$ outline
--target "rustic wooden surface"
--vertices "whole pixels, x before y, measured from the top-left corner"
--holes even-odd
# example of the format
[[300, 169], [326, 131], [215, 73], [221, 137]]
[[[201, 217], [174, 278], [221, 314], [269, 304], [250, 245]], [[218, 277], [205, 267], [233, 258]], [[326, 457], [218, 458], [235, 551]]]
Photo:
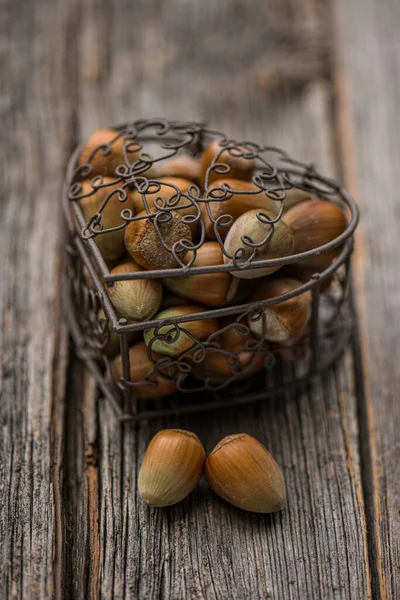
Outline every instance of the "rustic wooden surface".
[[400, 94], [400, 40], [396, 30], [400, 20], [400, 3], [394, 0], [380, 4], [371, 0], [346, 2], [342, 0], [335, 4], [334, 18], [336, 35], [337, 65], [335, 77], [338, 103], [339, 133], [345, 177], [352, 192], [358, 197], [363, 216], [355, 268], [358, 303], [362, 330], [361, 343], [364, 359], [364, 379], [359, 388], [360, 400], [359, 411], [364, 490], [369, 536], [370, 559], [374, 598], [400, 598], [400, 382], [398, 360], [400, 353], [400, 320], [398, 314], [400, 298], [400, 280], [396, 248], [399, 208], [398, 185], [400, 178], [400, 122], [396, 117]]
[[[0, 420], [3, 428], [0, 443], [0, 594], [6, 598], [260, 599], [357, 598], [400, 598], [400, 445], [400, 410], [398, 401], [399, 279], [396, 254], [398, 217], [396, 185], [400, 172], [398, 103], [400, 99], [399, 6], [397, 0], [350, 0], [346, 2], [246, 0], [192, 3], [179, 1], [41, 0], [32, 4], [8, 0], [2, 9], [0, 24], [1, 111], [0, 332]], [[203, 118], [233, 135], [276, 143], [317, 164], [328, 173], [343, 176], [360, 203], [364, 215], [355, 263], [360, 335], [332, 371], [305, 392], [230, 411], [121, 428], [109, 406], [97, 401], [94, 383], [73, 355], [60, 316], [60, 281], [65, 232], [61, 214], [60, 191], [66, 159], [74, 144], [102, 124], [155, 115], [173, 118]], [[288, 508], [275, 516], [246, 515], [215, 498], [204, 484], [180, 505], [161, 511], [144, 506], [137, 497], [136, 478], [147, 442], [158, 428], [177, 425], [195, 430], [209, 451], [222, 436], [244, 429], [266, 444], [284, 471], [288, 492]]]

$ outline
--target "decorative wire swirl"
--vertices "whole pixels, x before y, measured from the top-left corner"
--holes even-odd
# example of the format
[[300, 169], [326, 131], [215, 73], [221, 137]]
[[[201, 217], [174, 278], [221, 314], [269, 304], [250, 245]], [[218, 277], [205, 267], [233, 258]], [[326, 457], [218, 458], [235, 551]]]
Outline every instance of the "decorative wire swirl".
[[[187, 271], [196, 259], [197, 251], [205, 241], [204, 215], [212, 223], [215, 238], [225, 257], [231, 261], [234, 269], [247, 269], [257, 260], [258, 252], [266, 244], [273, 234], [275, 224], [282, 219], [287, 191], [295, 187], [309, 191], [322, 198], [338, 191], [326, 186], [317, 188], [315, 184], [315, 169], [313, 165], [294, 160], [277, 148], [259, 145], [252, 142], [228, 139], [221, 133], [206, 129], [199, 123], [180, 123], [157, 119], [137, 121], [120, 129], [109, 143], [100, 145], [92, 150], [85, 164], [79, 165], [73, 170], [67, 193], [68, 199], [79, 206], [80, 201], [108, 187], [113, 188], [105, 197], [97, 212], [92, 215], [81, 230], [81, 237], [86, 240], [123, 229], [130, 223], [144, 219], [150, 219], [163, 250], [172, 255], [174, 264]], [[221, 234], [229, 228], [234, 219], [228, 212], [214, 217], [212, 207], [217, 203], [222, 205], [234, 197], [240, 199], [240, 195], [262, 197], [277, 205], [276, 213], [273, 217], [261, 209], [256, 218], [265, 226], [265, 237], [256, 243], [248, 234], [241, 237], [242, 246], [229, 253], [226, 248]], [[204, 187], [200, 187], [194, 183], [186, 190], [182, 190], [175, 184], [153, 176], [154, 168], [159, 169], [162, 164], [185, 151], [190, 152], [199, 147], [199, 138], [218, 139], [221, 148], [213, 158], [205, 173]], [[228, 157], [237, 160], [256, 162], [257, 168], [251, 180], [252, 190], [233, 189], [231, 184], [223, 180], [224, 174], [228, 179], [232, 169]], [[164, 240], [169, 228], [165, 227], [172, 217], [172, 213], [178, 214], [185, 225], [198, 229], [196, 240], [183, 238], [169, 245]], [[97, 155], [108, 156], [117, 151], [122, 142], [121, 164], [115, 168], [111, 181], [96, 173], [93, 163]], [[127, 204], [121, 210], [119, 226], [104, 227], [103, 220], [104, 209], [115, 194], [121, 204]], [[144, 215], [135, 215], [129, 205], [129, 195], [135, 190], [140, 194], [143, 206]], [[156, 140], [160, 150], [167, 151], [156, 157], [144, 150], [148, 139]], [[297, 176], [285, 170], [285, 165], [300, 167], [304, 171]], [[88, 179], [91, 174], [90, 192], [82, 194], [82, 179]], [[162, 188], [164, 192], [170, 187], [170, 196], [158, 195]], [[184, 257], [189, 250], [191, 254], [190, 263], [185, 262]], [[210, 183], [211, 174], [217, 175], [221, 178]], [[153, 206], [149, 206], [149, 195], [154, 196]], [[272, 163], [278, 157], [278, 164]], [[163, 139], [169, 136], [175, 139]], [[184, 211], [192, 213], [182, 215]]]
[[[66, 184], [66, 198], [79, 223], [77, 227], [82, 240], [86, 243], [100, 236], [124, 229], [132, 222], [150, 220], [162, 248], [172, 256], [176, 267], [182, 269], [181, 275], [189, 273], [206, 238], [207, 222], [211, 223], [213, 234], [225, 258], [232, 263], [233, 269], [249, 269], [257, 262], [259, 250], [267, 244], [284, 213], [287, 193], [294, 188], [308, 192], [312, 198], [331, 201], [343, 207], [343, 194], [339, 185], [319, 176], [314, 165], [293, 159], [278, 148], [229, 139], [220, 132], [204, 128], [203, 124], [152, 119], [136, 121], [115, 129], [115, 138], [93, 149], [84, 164], [76, 164], [70, 171]], [[116, 385], [121, 389], [144, 385], [155, 386], [157, 377], [176, 382], [178, 390], [182, 392], [240, 390], [248, 384], [241, 380], [251, 373], [257, 358], [262, 354], [264, 370], [273, 373], [284, 350], [298, 365], [312, 354], [316, 332], [328, 349], [337, 345], [338, 326], [347, 311], [348, 267], [333, 273], [335, 285], [324, 295], [330, 316], [323, 322], [317, 311], [309, 328], [295, 344], [278, 345], [265, 342], [267, 323], [263, 306], [254, 304], [232, 318], [231, 322], [205, 339], [197, 339], [184, 323], [167, 320], [154, 327], [154, 334], [148, 345], [148, 358], [152, 365], [143, 382], [132, 382], [123, 378]], [[67, 271], [76, 312], [86, 346], [86, 356], [93, 356], [103, 365], [106, 375], [110, 376], [110, 361], [103, 353], [109, 343], [112, 328], [103, 299], [106, 292], [95, 291], [88, 286], [83, 275], [79, 252], [70, 250]], [[255, 216], [265, 228], [265, 237], [257, 242], [248, 235], [240, 236], [241, 246], [228, 253], [223, 236], [235, 218], [224, 207], [233, 198], [240, 200], [241, 195], [254, 196], [255, 200], [265, 199], [265, 206], [274, 206], [273, 214], [267, 209], [260, 208]], [[216, 138], [221, 148], [208, 165], [202, 182], [194, 182], [184, 191], [172, 181], [166, 181], [159, 175], [165, 162], [184, 153], [199, 156], [205, 145]], [[254, 162], [256, 166], [249, 190], [233, 188], [231, 175], [232, 169], [227, 158]], [[225, 377], [215, 376], [200, 380], [196, 372], [207, 356], [223, 356], [229, 375]], [[183, 223], [197, 232], [193, 239], [182, 238], [169, 245], [165, 239], [165, 233], [174, 215], [179, 215]], [[153, 348], [157, 341], [173, 346], [183, 334], [189, 345], [179, 356], [162, 356], [155, 359]], [[96, 156], [111, 157], [119, 145], [121, 149], [121, 162], [108, 176], [96, 172]], [[104, 225], [104, 211], [111, 200], [116, 198], [121, 205], [120, 224], [110, 227]], [[226, 349], [220, 339], [230, 328], [245, 339], [239, 350]], [[86, 222], [81, 207], [83, 200], [101, 193], [103, 200]], [[135, 214], [129, 199], [132, 193], [139, 194], [143, 204], [142, 214]], [[148, 143], [157, 143], [157, 157], [149, 150]], [[251, 357], [244, 365], [240, 359], [244, 352]], [[251, 324], [260, 322], [257, 335], [252, 331]], [[221, 207], [216, 217], [213, 209], [217, 204]], [[90, 183], [85, 192], [83, 184], [85, 180]], [[102, 306], [105, 316], [98, 316]]]

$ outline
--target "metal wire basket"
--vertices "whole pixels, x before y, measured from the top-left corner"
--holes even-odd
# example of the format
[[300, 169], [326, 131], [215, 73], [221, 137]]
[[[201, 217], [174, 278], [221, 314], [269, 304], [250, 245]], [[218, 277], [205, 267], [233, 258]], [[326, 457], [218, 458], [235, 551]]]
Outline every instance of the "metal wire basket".
[[[157, 119], [139, 121], [113, 128], [110, 139], [90, 148], [78, 147], [70, 158], [64, 187], [63, 204], [70, 234], [65, 271], [65, 312], [78, 354], [86, 363], [103, 393], [123, 420], [137, 420], [235, 405], [260, 399], [308, 381], [310, 377], [328, 367], [342, 352], [352, 330], [353, 316], [348, 297], [349, 266], [358, 214], [356, 205], [339, 184], [318, 174], [314, 165], [292, 159], [282, 150], [245, 141], [234, 141], [200, 123], [171, 122]], [[204, 306], [199, 310], [160, 318], [155, 315], [144, 321], [130, 320], [117, 311], [110, 299], [110, 290], [120, 281], [170, 280], [190, 276], [229, 272], [242, 289], [228, 305]], [[305, 197], [337, 205], [346, 217], [344, 230], [328, 243], [311, 250], [263, 259], [262, 252], [283, 220], [294, 190], [303, 191]], [[98, 242], [113, 234], [125, 235], [128, 225], [148, 222], [162, 267], [127, 272], [115, 271], [105, 257], [108, 245]], [[266, 340], [271, 323], [269, 308], [306, 294], [309, 299], [309, 320], [301, 335], [289, 343]], [[268, 273], [268, 279], [291, 273], [290, 269], [301, 261], [335, 255], [323, 268], [308, 269], [296, 288], [267, 299], [254, 297], [254, 281], [259, 288], [260, 278], [246, 278], [250, 274]], [[164, 168], [180, 156], [200, 157], [212, 141], [218, 141], [218, 149], [207, 164], [200, 181], [195, 179], [185, 190], [164, 177], [172, 171]], [[257, 208], [256, 217], [266, 231], [263, 239], [256, 240], [247, 235], [239, 237], [240, 246], [232, 248], [226, 242], [236, 217], [229, 209], [232, 197], [240, 205]], [[146, 339], [146, 358], [149, 368], [142, 378], [133, 377], [131, 338], [144, 335]], [[208, 238], [219, 245], [222, 259], [219, 264], [197, 266], [196, 259]], [[246, 169], [248, 164], [251, 189], [234, 189], [232, 175], [237, 167]], [[106, 225], [105, 210], [110, 201], [120, 203], [119, 222]], [[88, 216], [82, 208], [82, 201], [100, 194], [103, 199]], [[184, 235], [172, 240], [166, 235], [177, 216]], [[139, 213], [133, 209], [129, 199], [134, 192], [143, 204]], [[169, 395], [157, 399], [155, 389], [162, 384]], [[241, 342], [231, 347], [223, 341], [233, 336]], [[117, 377], [113, 356], [119, 350], [119, 369]], [[183, 350], [177, 354], [173, 349], [184, 339]], [[197, 335], [200, 322], [207, 335]], [[263, 211], [264, 202], [273, 209]], [[207, 330], [206, 323], [214, 325]]]

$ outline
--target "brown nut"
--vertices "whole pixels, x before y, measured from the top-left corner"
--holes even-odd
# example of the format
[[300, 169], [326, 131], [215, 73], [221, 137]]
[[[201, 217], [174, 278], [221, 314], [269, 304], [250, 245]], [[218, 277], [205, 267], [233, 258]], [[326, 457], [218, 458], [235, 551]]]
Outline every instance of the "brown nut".
[[[337, 206], [331, 202], [318, 200], [310, 200], [301, 203], [288, 210], [284, 218], [292, 233], [294, 242], [294, 254], [300, 253], [315, 249], [336, 239], [339, 235], [343, 233], [346, 227], [346, 219], [342, 210]], [[301, 265], [305, 267], [327, 267], [339, 254], [342, 248], [335, 248], [334, 250], [302, 260]]]
[[[115, 281], [107, 290], [110, 299], [113, 305], [119, 314], [124, 317], [136, 321], [144, 321], [150, 319], [159, 309], [161, 305], [163, 294], [162, 284], [156, 279], [134, 279], [132, 280]], [[131, 260], [124, 262], [112, 269], [111, 274], [140, 273], [144, 270]]]
[[207, 459], [205, 467], [205, 477], [212, 490], [226, 501], [243, 510], [260, 513], [270, 513], [282, 509], [285, 503], [286, 495], [285, 484], [282, 473], [272, 456], [261, 443], [245, 432], [228, 436], [219, 442]]
[[136, 188], [132, 193], [132, 199], [134, 208], [136, 213], [142, 212], [146, 208], [143, 201], [143, 195], [150, 210], [152, 208], [157, 197], [157, 205], [162, 206], [162, 199], [169, 205], [179, 207], [188, 205], [188, 207], [177, 211], [179, 215], [184, 216], [187, 214], [194, 214], [192, 210], [193, 206], [188, 199], [183, 197], [178, 202], [178, 191], [185, 193], [190, 186], [194, 184], [192, 181], [183, 178], [170, 176], [161, 178], [154, 182], [149, 183], [148, 190], [145, 194], [140, 193]]
[[193, 432], [176, 429], [161, 430], [154, 436], [147, 448], [139, 475], [138, 484], [140, 495], [144, 501], [153, 506], [162, 507], [173, 505], [184, 499], [197, 485], [203, 474], [205, 451], [197, 436]]
[[220, 329], [228, 328], [213, 339], [219, 344], [220, 349], [206, 349], [205, 355], [202, 361], [193, 363], [192, 369], [195, 375], [203, 379], [209, 378], [216, 379], [226, 379], [234, 376], [239, 379], [243, 377], [248, 377], [258, 372], [263, 368], [264, 362], [264, 355], [261, 349], [252, 351], [247, 344], [250, 340], [254, 342], [253, 347], [256, 342], [255, 338], [245, 325], [241, 323], [237, 324], [230, 318], [221, 318], [218, 323]]
[[177, 177], [189, 180], [197, 184], [200, 182], [201, 174], [201, 163], [199, 159], [190, 156], [186, 154], [181, 154], [159, 163], [159, 173], [161, 177]]
[[132, 209], [132, 205], [130, 193], [125, 189], [126, 197], [118, 184], [114, 184], [112, 179], [105, 177], [103, 179], [104, 185], [94, 191], [90, 181], [82, 181], [79, 195], [90, 194], [87, 197], [81, 198], [78, 202], [83, 214], [84, 219], [88, 222], [101, 208], [106, 199], [108, 201], [101, 212], [101, 221], [103, 232], [95, 236], [94, 239], [102, 255], [105, 260], [115, 260], [121, 257], [125, 251], [124, 242], [124, 228], [112, 231], [104, 231], [110, 229], [124, 225], [125, 221], [121, 218], [121, 212], [125, 209]]
[[[305, 331], [311, 317], [311, 292], [310, 290], [279, 303], [266, 306], [263, 309], [266, 320], [266, 324], [265, 339], [274, 342], [287, 342], [297, 340]], [[267, 279], [260, 287], [258, 291], [251, 297], [251, 302], [258, 302], [264, 300], [268, 300], [286, 293], [293, 291], [301, 286], [301, 282], [293, 279], [279, 279]], [[262, 335], [263, 331], [263, 318], [256, 320], [249, 319], [249, 325], [251, 330], [258, 336]]]
[[[96, 130], [92, 133], [86, 142], [81, 152], [78, 162], [80, 166], [90, 164], [92, 168], [91, 172], [84, 175], [87, 177], [92, 177], [96, 175], [100, 175], [113, 177], [117, 176], [116, 169], [122, 165], [126, 165], [124, 153], [124, 144], [127, 159], [130, 164], [134, 164], [139, 159], [139, 155], [144, 153], [142, 149], [138, 149], [138, 145], [132, 140], [128, 139], [124, 140], [123, 134], [111, 128], [104, 128]], [[147, 169], [143, 163], [143, 169], [140, 174], [149, 178], [157, 174], [155, 169], [151, 164]]]
[[92, 133], [86, 142], [81, 152], [78, 162], [80, 166], [89, 163], [93, 170], [89, 176], [101, 175], [115, 177], [115, 170], [120, 165], [125, 164], [123, 153], [123, 139], [116, 130], [110, 129], [98, 129]]
[[[144, 342], [139, 342], [129, 348], [130, 372], [130, 380], [134, 383], [149, 382], [149, 384], [144, 383], [140, 385], [132, 386], [132, 391], [139, 399], [154, 398], [158, 398], [170, 395], [176, 391], [176, 382], [166, 378], [169, 377], [174, 377], [175, 373], [172, 367], [165, 368], [160, 370], [164, 377], [159, 373], [155, 371], [153, 362], [149, 359], [148, 350]], [[118, 355], [111, 364], [111, 372], [114, 379], [117, 383], [123, 376], [122, 355]], [[154, 361], [160, 360], [161, 356], [153, 352], [152, 357]]]
[[[172, 292], [212, 307], [217, 307], [224, 306], [232, 301], [235, 297], [237, 293], [239, 285], [239, 280], [232, 277], [230, 273], [224, 272], [215, 273], [199, 274], [178, 277], [171, 277], [163, 280], [164, 285]], [[193, 267], [212, 266], [224, 264], [222, 250], [217, 242], [206, 242], [196, 251], [196, 257], [192, 265]]]
[[[291, 230], [281, 218], [273, 225], [266, 222], [265, 217], [261, 221], [258, 215], [267, 215], [271, 220], [275, 218], [274, 214], [264, 210], [255, 209], [247, 212], [240, 216], [231, 227], [225, 241], [224, 247], [227, 254], [233, 257], [239, 248], [243, 255], [236, 260], [238, 264], [246, 263], [255, 252], [252, 262], [253, 265], [258, 261], [288, 256], [292, 253], [293, 241]], [[277, 271], [280, 266], [257, 268], [244, 268], [230, 272], [233, 276], [244, 279], [259, 278]], [[265, 243], [260, 247], [255, 249], [246, 243], [247, 239], [253, 244], [261, 244], [267, 237], [272, 228], [272, 233]], [[228, 256], [224, 255], [224, 263], [235, 265]]]
[[[192, 238], [190, 226], [183, 222], [181, 218], [174, 212], [170, 212], [170, 220], [158, 220], [158, 228], [163, 241], [167, 248], [165, 248], [159, 236], [154, 223], [154, 219], [146, 216], [146, 211], [142, 211], [136, 217], [147, 217], [139, 220], [130, 222], [126, 228], [125, 233], [125, 245], [128, 252], [137, 263], [144, 268], [149, 270], [176, 268], [178, 264], [173, 254], [172, 249], [175, 244], [184, 239], [191, 242]], [[179, 257], [182, 261], [188, 252], [185, 250], [178, 250]], [[151, 214], [157, 213], [153, 208]]]
[[149, 209], [157, 208], [161, 210], [167, 207], [171, 207], [176, 211], [176, 215], [181, 218], [188, 217], [193, 217], [193, 222], [187, 223], [190, 227], [194, 239], [198, 228], [199, 219], [194, 221], [194, 217], [199, 214], [200, 210], [188, 197], [179, 194], [187, 194], [190, 186], [194, 185], [192, 181], [182, 178], [170, 176], [158, 179], [157, 182], [151, 182], [145, 195], [136, 190], [132, 191], [132, 199], [135, 213], [139, 213], [146, 209], [143, 198], [143, 196]]
[[306, 201], [311, 200], [311, 192], [303, 190], [299, 188], [294, 187], [285, 191], [284, 207], [283, 212], [284, 215], [293, 207], [301, 203]]
[[[202, 217], [205, 228], [206, 237], [211, 240], [217, 239], [216, 232], [216, 226], [212, 220], [216, 221], [223, 215], [229, 215], [232, 219], [232, 224], [228, 224], [229, 219], [221, 219], [222, 224], [217, 227], [218, 234], [223, 241], [225, 239], [233, 222], [244, 213], [255, 208], [266, 210], [276, 215], [279, 211], [281, 206], [281, 201], [271, 199], [253, 183], [230, 178], [227, 178], [216, 181], [210, 188], [207, 195], [207, 202], [202, 203], [201, 207]], [[209, 211], [212, 218], [210, 220]]]
[[[207, 173], [208, 173], [208, 183], [219, 179], [228, 177], [247, 181], [251, 180], [255, 165], [254, 158], [246, 158], [249, 154], [249, 149], [243, 146], [237, 147], [243, 156], [238, 156], [238, 150], [234, 148], [224, 150], [218, 141], [214, 140], [205, 148], [201, 162], [201, 182], [205, 185]], [[222, 167], [212, 168], [213, 160], [215, 165], [218, 164], [225, 165]]]

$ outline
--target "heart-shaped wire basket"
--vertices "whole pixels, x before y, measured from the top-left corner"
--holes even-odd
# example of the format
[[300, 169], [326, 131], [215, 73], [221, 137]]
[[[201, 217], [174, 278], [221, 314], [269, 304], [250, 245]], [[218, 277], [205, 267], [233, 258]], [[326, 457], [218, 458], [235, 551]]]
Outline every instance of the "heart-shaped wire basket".
[[[341, 354], [351, 335], [354, 319], [349, 293], [349, 273], [354, 233], [358, 220], [358, 208], [340, 184], [319, 174], [314, 165], [292, 159], [281, 149], [231, 139], [198, 123], [174, 122], [158, 119], [137, 121], [109, 129], [109, 139], [91, 147], [77, 147], [69, 162], [64, 187], [63, 204], [70, 234], [66, 263], [64, 305], [69, 328], [78, 354], [86, 363], [105, 398], [112, 403], [121, 420], [133, 420], [212, 409], [255, 401], [303, 384], [316, 374], [328, 368]], [[346, 223], [338, 236], [318, 248], [265, 259], [262, 253], [296, 197], [335, 205], [341, 209]], [[118, 272], [107, 258], [110, 236], [123, 240], [131, 224], [151, 227], [156, 254], [166, 256], [164, 268], [139, 269], [133, 272]], [[142, 320], [129, 319], [114, 307], [110, 292], [119, 281], [162, 281], [164, 288], [163, 312]], [[185, 277], [228, 273], [240, 291], [225, 305], [215, 307], [166, 295], [166, 283]], [[297, 298], [308, 298], [309, 318], [302, 334], [290, 342], [270, 340], [271, 308]], [[238, 206], [258, 210], [256, 217], [265, 231], [265, 238], [256, 240], [247, 235], [241, 236], [238, 247], [228, 247], [228, 236], [237, 215], [231, 215], [232, 197]], [[201, 176], [194, 176], [185, 190], [168, 176], [177, 158], [200, 159], [207, 147], [217, 142], [218, 151], [214, 153]], [[260, 299], [255, 293], [267, 278], [290, 277], [298, 264], [323, 264], [323, 256], [330, 257], [323, 267], [305, 269], [297, 286], [273, 297]], [[197, 264], [196, 259], [210, 239], [219, 246], [222, 259], [218, 264]], [[232, 175], [238, 165], [245, 171], [249, 165], [251, 191], [234, 188]], [[111, 202], [119, 204], [118, 223], [107, 224], [106, 211]], [[173, 240], [166, 234], [178, 216], [184, 236]], [[98, 197], [102, 199], [89, 216], [82, 208], [83, 203]], [[132, 210], [132, 193], [143, 203], [141, 212]], [[179, 308], [184, 301], [199, 309], [185, 312]], [[146, 357], [138, 359], [139, 349], [144, 349], [143, 336], [146, 342]], [[142, 376], [138, 375], [145, 361], [149, 368]], [[234, 338], [241, 343], [230, 346], [225, 341]], [[273, 209], [263, 211], [264, 203]], [[268, 272], [262, 279], [256, 275]]]

